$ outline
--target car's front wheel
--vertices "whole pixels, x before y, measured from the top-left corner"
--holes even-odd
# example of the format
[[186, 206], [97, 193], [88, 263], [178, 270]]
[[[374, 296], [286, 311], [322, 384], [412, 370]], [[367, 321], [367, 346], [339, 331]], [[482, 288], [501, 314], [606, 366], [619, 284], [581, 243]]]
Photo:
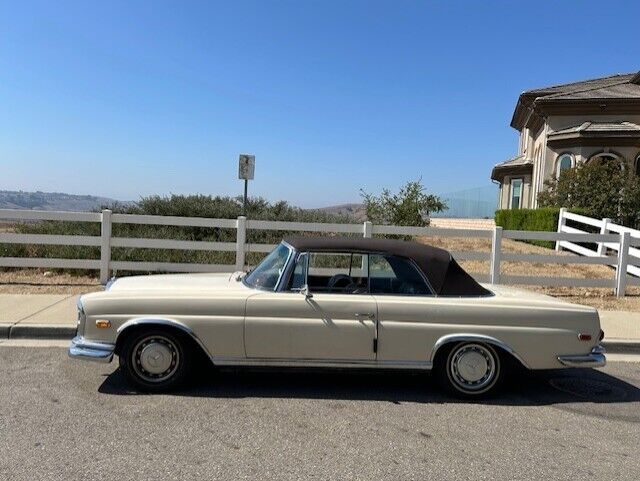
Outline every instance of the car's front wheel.
[[503, 370], [500, 356], [494, 347], [488, 344], [477, 342], [462, 342], [453, 346], [439, 357], [435, 366], [437, 376], [441, 384], [448, 390], [459, 397], [472, 398], [487, 396], [495, 392], [503, 380]]
[[149, 329], [136, 332], [126, 338], [119, 356], [120, 366], [128, 381], [141, 390], [153, 392], [160, 392], [172, 390], [180, 386], [185, 380], [189, 371], [189, 367], [191, 360], [190, 354], [180, 337], [169, 331], [158, 329]]

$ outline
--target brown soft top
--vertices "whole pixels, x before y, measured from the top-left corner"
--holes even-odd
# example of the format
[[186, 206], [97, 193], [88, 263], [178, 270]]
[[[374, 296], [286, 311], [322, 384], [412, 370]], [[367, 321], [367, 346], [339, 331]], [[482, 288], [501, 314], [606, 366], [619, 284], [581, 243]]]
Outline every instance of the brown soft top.
[[283, 240], [298, 251], [337, 252], [363, 252], [397, 256], [412, 259], [423, 272], [438, 295], [453, 296], [482, 296], [492, 294], [484, 288], [459, 266], [447, 250], [415, 242], [397, 240], [354, 237], [291, 237]]

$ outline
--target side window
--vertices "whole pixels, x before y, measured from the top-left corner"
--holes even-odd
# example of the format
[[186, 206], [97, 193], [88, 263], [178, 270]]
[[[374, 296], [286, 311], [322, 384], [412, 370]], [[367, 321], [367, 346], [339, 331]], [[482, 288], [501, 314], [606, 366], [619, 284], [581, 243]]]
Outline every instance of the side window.
[[306, 278], [308, 257], [308, 253], [303, 253], [298, 256], [294, 270], [289, 283], [289, 290], [298, 290], [302, 288], [306, 282]]
[[519, 209], [521, 204], [522, 188], [523, 183], [522, 179], [511, 179], [511, 194], [510, 209]]
[[391, 256], [376, 255], [372, 254], [369, 258], [370, 292], [374, 294], [420, 295], [431, 295], [433, 294], [423, 277], [414, 264], [407, 259], [399, 257]]
[[364, 294], [368, 292], [365, 255], [356, 253], [316, 253], [310, 252], [308, 256], [308, 267], [307, 282], [310, 292], [325, 293], [360, 294]]

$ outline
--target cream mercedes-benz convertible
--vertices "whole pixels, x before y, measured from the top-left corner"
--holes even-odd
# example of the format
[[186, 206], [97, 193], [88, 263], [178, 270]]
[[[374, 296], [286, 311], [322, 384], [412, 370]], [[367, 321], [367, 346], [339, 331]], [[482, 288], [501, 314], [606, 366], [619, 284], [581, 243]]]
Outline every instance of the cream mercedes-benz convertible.
[[332, 237], [286, 239], [249, 273], [138, 276], [118, 279], [103, 292], [84, 295], [78, 301], [78, 331], [69, 348], [70, 357], [110, 362], [116, 353], [123, 373], [139, 389], [158, 392], [179, 386], [193, 369], [195, 358], [204, 355], [216, 366], [245, 366], [408, 369], [433, 371], [446, 388], [461, 396], [472, 397], [494, 392], [504, 378], [507, 365], [516, 363], [530, 369], [549, 369], [569, 367], [597, 367], [605, 365], [604, 349], [598, 343], [603, 337], [596, 309], [562, 302], [551, 297], [505, 287], [480, 285], [456, 263], [447, 251], [417, 243], [392, 240]]

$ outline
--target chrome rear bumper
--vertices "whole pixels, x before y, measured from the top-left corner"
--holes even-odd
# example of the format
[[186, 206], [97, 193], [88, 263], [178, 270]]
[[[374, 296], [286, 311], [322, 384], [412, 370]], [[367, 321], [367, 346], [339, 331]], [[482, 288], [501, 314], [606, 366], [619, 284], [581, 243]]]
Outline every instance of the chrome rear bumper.
[[568, 367], [581, 367], [592, 368], [605, 366], [606, 363], [605, 350], [601, 345], [598, 345], [593, 348], [589, 354], [577, 355], [572, 355], [558, 356], [558, 361]]
[[114, 354], [115, 346], [114, 344], [99, 342], [85, 340], [83, 336], [77, 336], [72, 339], [68, 352], [69, 356], [73, 358], [105, 363], [111, 362]]

